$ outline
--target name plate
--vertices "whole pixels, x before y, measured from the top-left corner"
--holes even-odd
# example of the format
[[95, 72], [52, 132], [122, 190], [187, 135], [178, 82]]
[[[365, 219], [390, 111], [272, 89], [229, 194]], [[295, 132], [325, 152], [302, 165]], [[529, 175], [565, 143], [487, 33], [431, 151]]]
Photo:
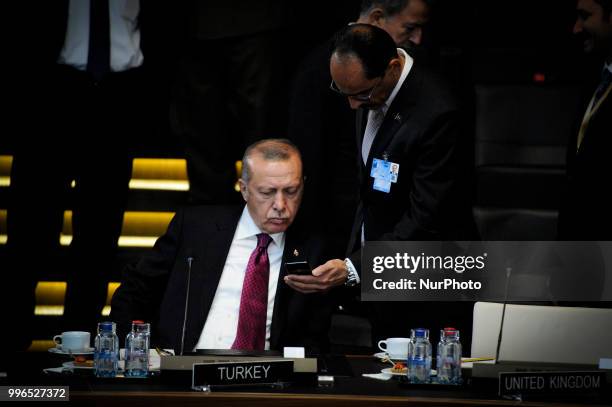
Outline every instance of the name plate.
[[499, 373], [499, 395], [536, 394], [580, 393], [587, 393], [596, 392], [602, 389], [606, 382], [605, 373], [600, 371], [561, 371], [557, 372], [523, 372]]
[[208, 386], [225, 386], [242, 385], [265, 384], [271, 384], [288, 381], [293, 373], [293, 361], [280, 361], [263, 360], [259, 361], [228, 362], [216, 363], [194, 363], [192, 373], [192, 388], [196, 389]]

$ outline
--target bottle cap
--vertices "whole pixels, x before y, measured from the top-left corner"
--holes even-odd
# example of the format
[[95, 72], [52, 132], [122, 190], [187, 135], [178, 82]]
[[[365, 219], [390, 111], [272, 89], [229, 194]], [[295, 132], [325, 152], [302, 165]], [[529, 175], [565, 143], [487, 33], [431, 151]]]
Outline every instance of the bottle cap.
[[149, 333], [150, 331], [150, 324], [142, 321], [132, 321], [132, 329], [134, 332], [143, 333]]
[[454, 328], [444, 328], [443, 331], [443, 335], [446, 337], [459, 337], [459, 330], [458, 330]]
[[428, 329], [424, 328], [416, 328], [415, 331], [415, 337], [418, 338], [427, 338], [429, 337], [429, 333]]
[[98, 328], [100, 332], [110, 332], [114, 331], [115, 327], [115, 323], [114, 322], [106, 321], [105, 322], [101, 322], [98, 324]]

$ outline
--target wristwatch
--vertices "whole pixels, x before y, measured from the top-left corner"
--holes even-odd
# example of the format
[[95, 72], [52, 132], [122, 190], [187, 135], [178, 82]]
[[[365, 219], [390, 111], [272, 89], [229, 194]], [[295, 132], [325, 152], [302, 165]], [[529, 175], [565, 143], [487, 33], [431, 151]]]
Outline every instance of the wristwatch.
[[358, 275], [354, 267], [349, 263], [348, 259], [345, 259], [344, 262], [348, 272], [347, 279], [344, 284], [345, 286], [349, 287], [353, 287], [357, 285], [359, 280], [358, 279]]

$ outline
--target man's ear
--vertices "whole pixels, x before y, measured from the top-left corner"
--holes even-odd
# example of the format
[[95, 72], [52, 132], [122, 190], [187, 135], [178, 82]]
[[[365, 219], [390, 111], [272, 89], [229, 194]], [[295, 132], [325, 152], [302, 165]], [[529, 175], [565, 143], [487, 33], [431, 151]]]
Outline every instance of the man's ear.
[[367, 18], [368, 24], [376, 26], [380, 28], [382, 28], [385, 22], [385, 15], [382, 9], [378, 8], [374, 8], [368, 13]]
[[248, 194], [247, 185], [243, 180], [241, 177], [238, 181], [239, 183], [240, 191], [245, 202], [247, 201]]
[[389, 64], [387, 69], [392, 68], [400, 68], [401, 71], [401, 60], [398, 56], [397, 58], [394, 58], [389, 61]]

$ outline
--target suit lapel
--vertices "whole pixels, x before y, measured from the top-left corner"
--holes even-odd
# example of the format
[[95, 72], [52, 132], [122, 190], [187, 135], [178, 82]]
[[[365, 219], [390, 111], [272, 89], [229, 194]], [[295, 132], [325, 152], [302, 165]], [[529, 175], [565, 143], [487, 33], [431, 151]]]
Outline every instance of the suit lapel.
[[357, 110], [356, 117], [356, 138], [357, 142], [358, 158], [359, 162], [363, 167], [363, 161], [361, 151], [362, 153], [362, 147], [365, 129], [367, 124], [368, 112], [370, 111], [367, 109], [361, 108]]
[[[588, 120], [587, 126], [585, 131], [588, 135], [590, 126], [597, 127], [599, 122], [602, 120], [609, 120], [609, 113], [611, 109], [612, 105], [612, 91], [607, 91], [602, 97], [603, 99], [597, 109], [593, 110], [591, 115], [590, 120]], [[609, 88], [612, 88], [612, 84], [611, 84]], [[581, 150], [579, 148], [578, 152]], [[586, 134], [585, 135], [586, 140]]]
[[287, 261], [297, 261], [306, 260], [308, 254], [302, 241], [297, 238], [295, 233], [287, 233], [285, 243], [279, 274], [272, 318], [270, 344], [270, 348], [277, 348], [279, 343], [283, 327], [286, 326], [287, 311], [289, 298], [292, 294], [291, 290], [284, 281], [284, 276], [287, 274], [284, 265]]
[[[193, 263], [189, 315], [189, 325], [187, 329], [185, 349], [191, 349], [196, 345], [205, 323], [212, 304], [232, 241], [242, 210], [241, 208], [224, 219], [217, 220], [211, 225], [209, 230], [202, 231], [201, 236], [194, 237], [196, 242], [195, 253], [204, 253], [200, 261], [197, 257]], [[198, 301], [196, 296], [200, 296], [202, 300]]]
[[386, 113], [385, 118], [373, 142], [368, 159], [367, 168], [371, 168], [373, 158], [382, 158], [393, 138], [402, 125], [410, 118], [412, 109], [416, 102], [418, 92], [419, 72], [416, 64], [414, 64], [396, 96]]

